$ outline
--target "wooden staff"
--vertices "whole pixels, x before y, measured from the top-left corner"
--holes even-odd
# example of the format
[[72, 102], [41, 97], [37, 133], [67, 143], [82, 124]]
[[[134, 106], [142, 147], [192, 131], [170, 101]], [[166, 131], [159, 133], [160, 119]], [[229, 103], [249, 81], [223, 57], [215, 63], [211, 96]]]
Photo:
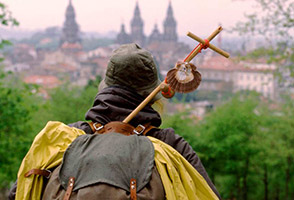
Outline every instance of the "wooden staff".
[[[154, 98], [161, 90], [165, 89], [169, 86], [163, 81], [160, 85], [153, 90], [140, 105], [127, 116], [123, 121], [124, 123], [128, 123]], [[206, 45], [207, 45], [205, 40], [203, 40], [200, 38], [189, 32], [188, 31], [188, 36], [189, 36], [201, 43], [201, 45], [197, 45], [195, 49], [188, 55], [184, 61], [185, 62], [189, 62], [200, 52], [203, 47], [202, 45]], [[229, 54], [226, 52], [210, 44], [208, 47], [217, 52], [225, 56], [225, 57], [229, 57]], [[222, 27], [220, 26], [206, 39], [209, 41], [211, 41], [222, 29]]]
[[161, 88], [164, 83], [163, 81], [161, 84], [160, 82], [160, 85], [155, 88], [146, 98], [136, 109], [132, 111], [133, 112], [129, 114], [123, 121], [125, 123], [127, 123], [141, 111], [141, 109], [142, 109], [157, 95], [161, 90]]

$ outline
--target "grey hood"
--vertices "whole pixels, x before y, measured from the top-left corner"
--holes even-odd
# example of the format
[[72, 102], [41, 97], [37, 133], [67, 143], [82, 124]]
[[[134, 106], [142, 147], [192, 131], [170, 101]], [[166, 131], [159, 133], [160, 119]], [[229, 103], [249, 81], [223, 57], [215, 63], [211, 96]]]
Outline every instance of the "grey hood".
[[[95, 98], [93, 106], [89, 110], [86, 114], [85, 119], [89, 120], [103, 124], [107, 124], [108, 122], [115, 121], [123, 121], [141, 102], [145, 99], [140, 95], [136, 93], [136, 92], [129, 88], [121, 86], [113, 86], [105, 88], [100, 92], [99, 92]], [[154, 126], [159, 127], [161, 123], [161, 118], [158, 112], [153, 109], [150, 104], [147, 104], [129, 123], [135, 127], [140, 124], [145, 124], [149, 122]]]

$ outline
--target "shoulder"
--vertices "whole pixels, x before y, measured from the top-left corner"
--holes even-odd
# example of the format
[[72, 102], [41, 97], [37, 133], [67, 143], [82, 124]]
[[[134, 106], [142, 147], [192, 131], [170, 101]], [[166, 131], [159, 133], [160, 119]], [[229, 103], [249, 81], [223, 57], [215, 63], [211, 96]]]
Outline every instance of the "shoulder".
[[68, 124], [68, 126], [77, 128], [82, 130], [86, 133], [89, 134], [93, 134], [92, 130], [88, 122], [83, 121], [79, 121], [74, 123]]
[[158, 129], [151, 130], [147, 135], [148, 136], [150, 136], [158, 139], [172, 146], [174, 145], [174, 141], [178, 138], [176, 137], [181, 137], [175, 134], [175, 130], [173, 128], [169, 128], [161, 129], [158, 128]]

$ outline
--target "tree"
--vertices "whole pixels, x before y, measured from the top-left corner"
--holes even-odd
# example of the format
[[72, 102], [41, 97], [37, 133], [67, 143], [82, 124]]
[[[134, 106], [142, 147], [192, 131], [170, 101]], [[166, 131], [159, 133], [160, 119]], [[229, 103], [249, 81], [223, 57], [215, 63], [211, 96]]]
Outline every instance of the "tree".
[[73, 86], [66, 84], [53, 89], [49, 93], [49, 99], [44, 102], [39, 111], [35, 113], [34, 118], [38, 123], [39, 130], [40, 129], [45, 126], [48, 121], [59, 121], [68, 124], [78, 121], [85, 121], [85, 114], [92, 105], [94, 101], [95, 96], [98, 91], [97, 87], [92, 86], [94, 85], [89, 85], [85, 87], [81, 87]]
[[[0, 2], [0, 24], [3, 26], [17, 26], [19, 24], [17, 20], [13, 17], [10, 11], [8, 10], [6, 5]], [[0, 49], [4, 49], [2, 48], [7, 45], [11, 45], [11, 42], [2, 38], [0, 38]], [[4, 58], [0, 58], [0, 61], [3, 61]]]
[[209, 174], [214, 178], [218, 189], [219, 188], [224, 199], [228, 198], [233, 199], [237, 197], [241, 199], [249, 199], [250, 189], [248, 182], [251, 178], [250, 169], [254, 155], [258, 152], [259, 149], [252, 139], [258, 130], [258, 124], [259, 118], [255, 113], [258, 103], [258, 96], [251, 94], [247, 96], [238, 94], [230, 101], [219, 107], [204, 118], [197, 128], [197, 145], [199, 153]]
[[[267, 41], [267, 45], [265, 48], [257, 49], [254, 54], [267, 58], [269, 62], [274, 62], [278, 63], [283, 66], [279, 69], [278, 75], [288, 75], [294, 76], [294, 36], [292, 31], [294, 24], [294, 2], [291, 0], [255, 0], [257, 5], [257, 9], [252, 13], [246, 15], [247, 19], [246, 21], [237, 23], [233, 30], [240, 33], [242, 35], [248, 34], [261, 36]], [[293, 87], [294, 82], [288, 83], [285, 85], [291, 84]], [[280, 81], [282, 82], [285, 80], [280, 77]]]
[[274, 190], [276, 194], [277, 198], [286, 199], [294, 199], [293, 187], [294, 189], [294, 181], [291, 174], [293, 174], [294, 170], [294, 150], [293, 146], [294, 142], [294, 124], [293, 120], [294, 114], [294, 104], [292, 99], [288, 96], [283, 96], [283, 102], [279, 104], [279, 107], [275, 109], [270, 109], [271, 114], [267, 114], [267, 117], [265, 121], [267, 129], [263, 129], [265, 134], [267, 138], [272, 138], [269, 141], [269, 148], [266, 152], [269, 154], [265, 156], [265, 160], [267, 161], [269, 170], [273, 175], [268, 177], [272, 179], [270, 183], [269, 187], [279, 188]]
[[196, 142], [196, 136], [194, 126], [194, 122], [192, 118], [188, 115], [188, 112], [182, 112], [169, 116], [164, 116], [163, 118], [163, 122], [161, 126], [161, 128], [167, 128], [171, 127], [175, 130], [176, 134], [177, 134], [181, 135], [184, 139], [188, 141], [188, 142], [196, 152], [195, 140]]
[[0, 170], [0, 188], [7, 187], [11, 181], [15, 180], [18, 168], [22, 159], [27, 151], [30, 144], [33, 138], [32, 129], [29, 122], [31, 119], [31, 113], [38, 109], [36, 98], [34, 100], [31, 92], [32, 88], [22, 83], [18, 82], [13, 79], [12, 75], [8, 75], [0, 71]]

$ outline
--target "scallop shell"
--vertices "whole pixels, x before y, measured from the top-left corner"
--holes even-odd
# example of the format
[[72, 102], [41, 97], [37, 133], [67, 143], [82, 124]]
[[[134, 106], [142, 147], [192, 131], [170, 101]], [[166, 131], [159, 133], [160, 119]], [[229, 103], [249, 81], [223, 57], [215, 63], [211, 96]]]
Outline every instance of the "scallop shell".
[[195, 66], [195, 65], [187, 63], [177, 63], [177, 64], [174, 69], [170, 70], [167, 74], [166, 81], [175, 92], [184, 93], [188, 93], [193, 91], [198, 88], [199, 85], [201, 81], [201, 75], [197, 70]]

